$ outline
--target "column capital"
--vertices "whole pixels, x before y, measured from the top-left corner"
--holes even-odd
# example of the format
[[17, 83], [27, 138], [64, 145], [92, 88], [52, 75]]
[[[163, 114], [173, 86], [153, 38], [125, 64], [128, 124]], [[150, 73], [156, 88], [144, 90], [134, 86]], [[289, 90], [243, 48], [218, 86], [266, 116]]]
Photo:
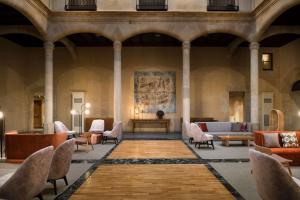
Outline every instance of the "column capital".
[[258, 42], [251, 42], [249, 46], [250, 50], [258, 50], [260, 45]]
[[182, 48], [185, 49], [190, 49], [190, 45], [191, 47], [190, 42], [191, 41], [183, 41], [182, 44]]
[[44, 48], [47, 49], [54, 50], [55, 46], [53, 42], [49, 41], [45, 41], [47, 42], [44, 42]]
[[122, 47], [122, 42], [120, 41], [114, 41], [114, 44], [113, 45], [115, 50], [120, 51]]

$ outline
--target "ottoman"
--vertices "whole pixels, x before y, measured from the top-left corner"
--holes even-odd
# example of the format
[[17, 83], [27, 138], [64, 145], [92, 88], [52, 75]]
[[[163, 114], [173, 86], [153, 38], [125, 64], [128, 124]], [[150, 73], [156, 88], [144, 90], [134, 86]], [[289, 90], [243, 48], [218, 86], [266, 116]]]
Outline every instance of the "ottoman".
[[101, 142], [102, 138], [102, 134], [95, 134], [94, 132], [91, 136], [91, 144], [99, 144]]

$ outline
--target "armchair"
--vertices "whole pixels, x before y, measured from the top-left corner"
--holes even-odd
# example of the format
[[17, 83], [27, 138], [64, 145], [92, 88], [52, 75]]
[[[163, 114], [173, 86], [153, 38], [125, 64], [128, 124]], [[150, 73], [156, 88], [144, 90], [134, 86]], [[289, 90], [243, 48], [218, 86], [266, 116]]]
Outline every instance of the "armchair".
[[68, 173], [70, 166], [74, 149], [75, 139], [71, 139], [66, 141], [62, 144], [58, 146], [54, 153], [52, 161], [48, 178], [48, 182], [52, 183], [54, 187], [54, 192], [57, 196], [56, 180], [63, 179], [64, 179], [66, 185], [68, 185], [68, 183], [66, 175]]
[[205, 144], [209, 147], [210, 144], [214, 150], [213, 137], [213, 136], [209, 134], [205, 134], [197, 124], [193, 123], [191, 123], [191, 134], [193, 135], [193, 139], [196, 148], [198, 144], [198, 147], [199, 149], [201, 144]]
[[89, 131], [90, 132], [103, 133], [104, 131], [104, 120], [98, 119], [94, 120], [93, 120], [90, 128]]
[[4, 184], [0, 186], [0, 198], [3, 199], [12, 199], [12, 200], [16, 199], [30, 200], [34, 198], [34, 197], [38, 197], [42, 199], [41, 193], [45, 186], [49, 172], [50, 167], [53, 156], [53, 146], [49, 146], [34, 153], [27, 158], [20, 166], [16, 171]]
[[109, 139], [114, 140], [114, 141], [117, 145], [118, 141], [118, 135], [119, 137], [122, 133], [122, 122], [116, 122], [112, 130], [110, 131], [105, 131], [103, 134], [103, 138], [102, 142], [103, 144], [109, 140]]
[[300, 199], [300, 180], [290, 176], [280, 163], [274, 158], [269, 155], [257, 151], [252, 149], [249, 150], [250, 157], [250, 161], [252, 168], [253, 175], [255, 180], [258, 193], [262, 199], [267, 200], [272, 200], [293, 199]]
[[84, 133], [78, 137], [76, 138], [75, 139], [75, 143], [77, 147], [77, 151], [78, 149], [78, 145], [86, 145], [87, 148], [90, 144], [93, 151], [94, 150], [93, 143], [92, 145], [91, 139], [92, 133], [88, 132], [86, 132]]
[[183, 133], [187, 136], [189, 137], [189, 143], [192, 144], [193, 142], [193, 135], [191, 133], [191, 125], [188, 121], [184, 121], [183, 124]]
[[67, 133], [68, 137], [75, 137], [76, 131], [69, 130], [65, 125], [65, 124], [60, 121], [55, 121], [54, 124], [55, 133]]

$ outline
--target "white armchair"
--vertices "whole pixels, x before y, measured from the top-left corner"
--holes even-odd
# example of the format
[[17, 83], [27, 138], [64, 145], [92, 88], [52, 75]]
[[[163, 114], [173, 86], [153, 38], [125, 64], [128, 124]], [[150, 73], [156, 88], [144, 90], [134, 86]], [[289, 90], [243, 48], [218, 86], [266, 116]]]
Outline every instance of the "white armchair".
[[97, 120], [93, 120], [90, 128], [89, 131], [90, 132], [103, 133], [104, 131], [104, 120], [98, 119]]
[[191, 125], [188, 121], [184, 121], [183, 124], [183, 125], [182, 129], [184, 134], [189, 137], [189, 143], [192, 144], [193, 142], [193, 136], [191, 132]]
[[70, 130], [65, 126], [65, 124], [60, 121], [55, 121], [54, 123], [55, 133], [68, 133], [66, 134], [70, 137], [75, 137], [76, 133], [76, 131]]
[[213, 136], [209, 134], [205, 134], [197, 124], [193, 123], [191, 123], [191, 133], [193, 137], [193, 139], [196, 148], [198, 144], [198, 147], [199, 149], [201, 144], [206, 144], [209, 148], [210, 144], [214, 150], [213, 137]]
[[102, 143], [108, 142], [106, 141], [110, 139], [111, 139], [112, 141], [113, 139], [116, 144], [118, 143], [118, 138], [122, 133], [122, 122], [116, 122], [114, 125], [113, 129], [110, 131], [105, 131], [103, 134], [103, 138]]

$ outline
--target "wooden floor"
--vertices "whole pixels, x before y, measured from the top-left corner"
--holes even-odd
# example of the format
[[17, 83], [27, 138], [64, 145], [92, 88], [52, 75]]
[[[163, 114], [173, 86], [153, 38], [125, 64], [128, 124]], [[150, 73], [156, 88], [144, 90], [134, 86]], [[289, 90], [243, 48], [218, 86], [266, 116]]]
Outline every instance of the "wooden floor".
[[179, 158], [197, 158], [187, 147], [182, 141], [178, 140], [125, 140], [112, 152], [108, 159], [138, 159], [136, 158], [145, 159], [149, 159], [166, 158], [170, 159]]
[[204, 200], [213, 200], [220, 199], [225, 200], [234, 198], [230, 193], [215, 177], [204, 165], [198, 164], [164, 164], [142, 165], [133, 164], [131, 165], [101, 165], [75, 193], [71, 198], [74, 200], [81, 199], [121, 200], [133, 199], [138, 200], [172, 200], [184, 200], [195, 200], [199, 199]]

